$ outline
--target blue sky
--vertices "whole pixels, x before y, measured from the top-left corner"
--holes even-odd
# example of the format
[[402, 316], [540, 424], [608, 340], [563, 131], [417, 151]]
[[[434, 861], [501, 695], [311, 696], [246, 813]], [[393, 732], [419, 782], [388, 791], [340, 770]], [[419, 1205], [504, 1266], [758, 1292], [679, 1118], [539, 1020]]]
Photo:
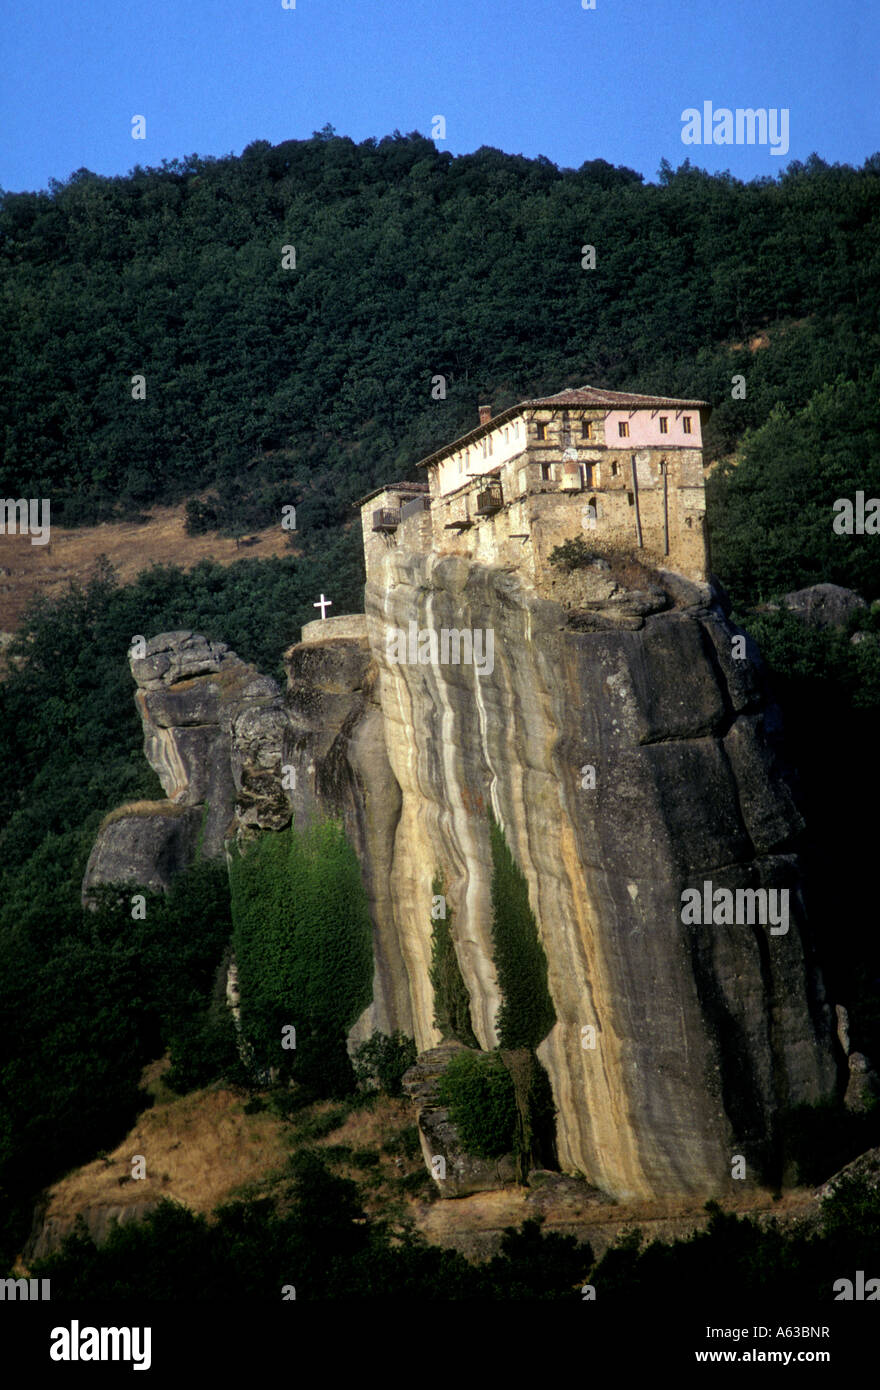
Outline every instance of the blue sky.
[[[275, 0], [0, 0], [0, 188], [34, 190], [83, 166], [104, 175], [178, 156], [238, 154], [251, 140], [305, 138], [328, 122], [357, 141], [399, 130], [430, 134], [433, 116], [445, 116], [448, 137], [437, 145], [458, 155], [485, 144], [575, 167], [592, 157], [628, 165], [653, 180], [662, 157], [677, 165], [688, 155], [704, 168], [728, 169], [743, 179], [776, 172], [815, 151], [827, 160], [858, 164], [880, 148], [878, 61], [880, 54], [880, 5], [870, 0], [595, 0], [596, 10], [583, 10], [580, 0], [299, 0], [287, 11]], [[782, 158], [761, 146], [683, 146], [681, 112], [709, 100], [717, 107], [789, 108], [791, 150]], [[132, 140], [131, 120], [146, 117], [146, 140]]]

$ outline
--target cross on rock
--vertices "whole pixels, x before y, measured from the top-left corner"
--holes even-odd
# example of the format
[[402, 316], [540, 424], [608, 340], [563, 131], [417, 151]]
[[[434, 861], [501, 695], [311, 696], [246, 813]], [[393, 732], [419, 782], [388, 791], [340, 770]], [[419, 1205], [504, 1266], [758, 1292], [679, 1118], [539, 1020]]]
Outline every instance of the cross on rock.
[[314, 603], [313, 606], [321, 608], [321, 619], [326, 621], [326, 613], [325, 611], [327, 607], [332, 606], [332, 601], [326, 599], [322, 592], [319, 602]]

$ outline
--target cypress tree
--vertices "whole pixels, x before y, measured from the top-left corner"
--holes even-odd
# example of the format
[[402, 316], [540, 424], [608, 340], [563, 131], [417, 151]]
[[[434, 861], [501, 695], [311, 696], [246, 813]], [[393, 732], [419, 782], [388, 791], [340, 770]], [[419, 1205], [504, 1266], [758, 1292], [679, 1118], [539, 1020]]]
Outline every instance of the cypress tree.
[[490, 841], [493, 865], [492, 888], [492, 934], [495, 964], [502, 996], [497, 1022], [501, 1049], [536, 1048], [554, 1025], [556, 1018], [547, 983], [547, 961], [538, 935], [537, 924], [529, 903], [527, 883], [508, 846], [502, 830], [490, 812], [489, 817]]
[[[478, 1048], [479, 1044], [472, 1028], [469, 995], [460, 970], [451, 930], [452, 914], [447, 902], [444, 916], [432, 921], [432, 957], [429, 976], [434, 992], [434, 1024], [444, 1039], [451, 1038], [471, 1047]], [[432, 897], [444, 895], [444, 879], [438, 870], [432, 882]]]

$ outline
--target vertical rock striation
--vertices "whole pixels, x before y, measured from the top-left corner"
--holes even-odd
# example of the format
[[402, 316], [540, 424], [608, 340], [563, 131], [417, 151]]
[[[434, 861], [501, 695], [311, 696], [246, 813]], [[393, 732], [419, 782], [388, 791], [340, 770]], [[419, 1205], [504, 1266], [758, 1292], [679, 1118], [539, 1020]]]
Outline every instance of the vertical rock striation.
[[[443, 872], [455, 946], [480, 1046], [494, 1048], [500, 997], [491, 940], [491, 862], [486, 811], [491, 808], [528, 883], [557, 1021], [539, 1048], [557, 1106], [557, 1146], [561, 1166], [620, 1199], [723, 1193], [735, 1154], [745, 1157], [749, 1178], [773, 1175], [778, 1121], [784, 1108], [837, 1094], [846, 1069], [806, 927], [796, 848], [801, 822], [778, 752], [778, 718], [764, 691], [759, 655], [751, 646], [736, 660], [733, 629], [711, 591], [668, 576], [666, 592], [620, 593], [610, 584], [578, 611], [567, 610], [509, 571], [395, 547], [381, 561], [366, 589], [367, 636], [314, 633], [287, 653], [287, 693], [228, 651], [190, 632], [159, 636], [132, 665], [145, 732], [145, 753], [179, 807], [207, 806], [204, 851], [219, 854], [225, 834], [302, 823], [312, 815], [340, 814], [361, 861], [374, 922], [374, 996], [351, 1039], [399, 1029], [413, 1036], [422, 1054], [440, 1045], [430, 981], [432, 877]], [[682, 893], [712, 888], [788, 890], [790, 907], [788, 932], [772, 935], [769, 925], [688, 925], [682, 921]], [[410, 661], [410, 624], [419, 632], [492, 633], [492, 662]], [[407, 635], [402, 649], [387, 640], [397, 630]]]
[[[490, 859], [485, 809], [491, 806], [524, 873], [544, 946], [557, 1022], [539, 1049], [557, 1101], [560, 1164], [620, 1198], [722, 1191], [730, 1178], [732, 1156], [742, 1153], [752, 1177], [772, 1166], [776, 1123], [782, 1107], [829, 1096], [838, 1084], [832, 1017], [805, 933], [794, 842], [802, 825], [777, 759], [775, 712], [765, 703], [756, 651], [740, 662], [730, 656], [734, 631], [705, 592], [686, 607], [647, 614], [634, 629], [630, 603], [623, 627], [593, 631], [573, 631], [561, 606], [541, 598], [514, 575], [455, 559], [393, 550], [366, 593], [371, 648], [377, 661], [386, 750], [401, 795], [390, 881], [394, 920], [410, 983], [413, 1028], [420, 1051], [435, 1045], [430, 984], [430, 878], [435, 865], [445, 869], [459, 962], [471, 996], [473, 1026], [482, 1047], [493, 1048], [499, 997], [491, 950]], [[787, 934], [771, 936], [768, 926], [685, 926], [681, 919], [681, 893], [708, 880], [716, 887], [788, 887], [793, 918]], [[420, 630], [465, 629], [494, 633], [494, 669], [390, 660], [388, 631], [407, 631], [412, 620]], [[596, 788], [583, 787], [586, 766], [596, 768]], [[595, 1028], [596, 1048], [583, 1047], [587, 1026]]]

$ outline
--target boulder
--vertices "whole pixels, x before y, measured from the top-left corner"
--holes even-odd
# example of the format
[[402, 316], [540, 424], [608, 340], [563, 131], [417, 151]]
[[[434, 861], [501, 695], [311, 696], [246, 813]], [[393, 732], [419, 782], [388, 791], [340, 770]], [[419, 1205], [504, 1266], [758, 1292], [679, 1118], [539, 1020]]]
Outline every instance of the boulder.
[[812, 627], [844, 629], [853, 613], [869, 610], [866, 601], [854, 591], [833, 584], [821, 583], [782, 596], [781, 605]]
[[[451, 1060], [464, 1052], [473, 1051], [456, 1042], [447, 1041], [419, 1055], [415, 1064], [404, 1074], [402, 1082], [404, 1091], [415, 1104], [421, 1144], [427, 1167], [435, 1179], [441, 1198], [465, 1197], [477, 1192], [498, 1189], [516, 1182], [516, 1166], [512, 1153], [490, 1161], [467, 1152], [463, 1147], [459, 1131], [449, 1117], [449, 1110], [438, 1102], [438, 1092], [441, 1080]], [[443, 1165], [436, 1164], [437, 1159], [443, 1159]]]
[[202, 819], [202, 809], [165, 802], [141, 802], [119, 809], [106, 818], [100, 829], [86, 866], [82, 887], [83, 905], [94, 905], [95, 897], [91, 890], [99, 885], [140, 886], [156, 891], [166, 891], [174, 877], [194, 861]]

